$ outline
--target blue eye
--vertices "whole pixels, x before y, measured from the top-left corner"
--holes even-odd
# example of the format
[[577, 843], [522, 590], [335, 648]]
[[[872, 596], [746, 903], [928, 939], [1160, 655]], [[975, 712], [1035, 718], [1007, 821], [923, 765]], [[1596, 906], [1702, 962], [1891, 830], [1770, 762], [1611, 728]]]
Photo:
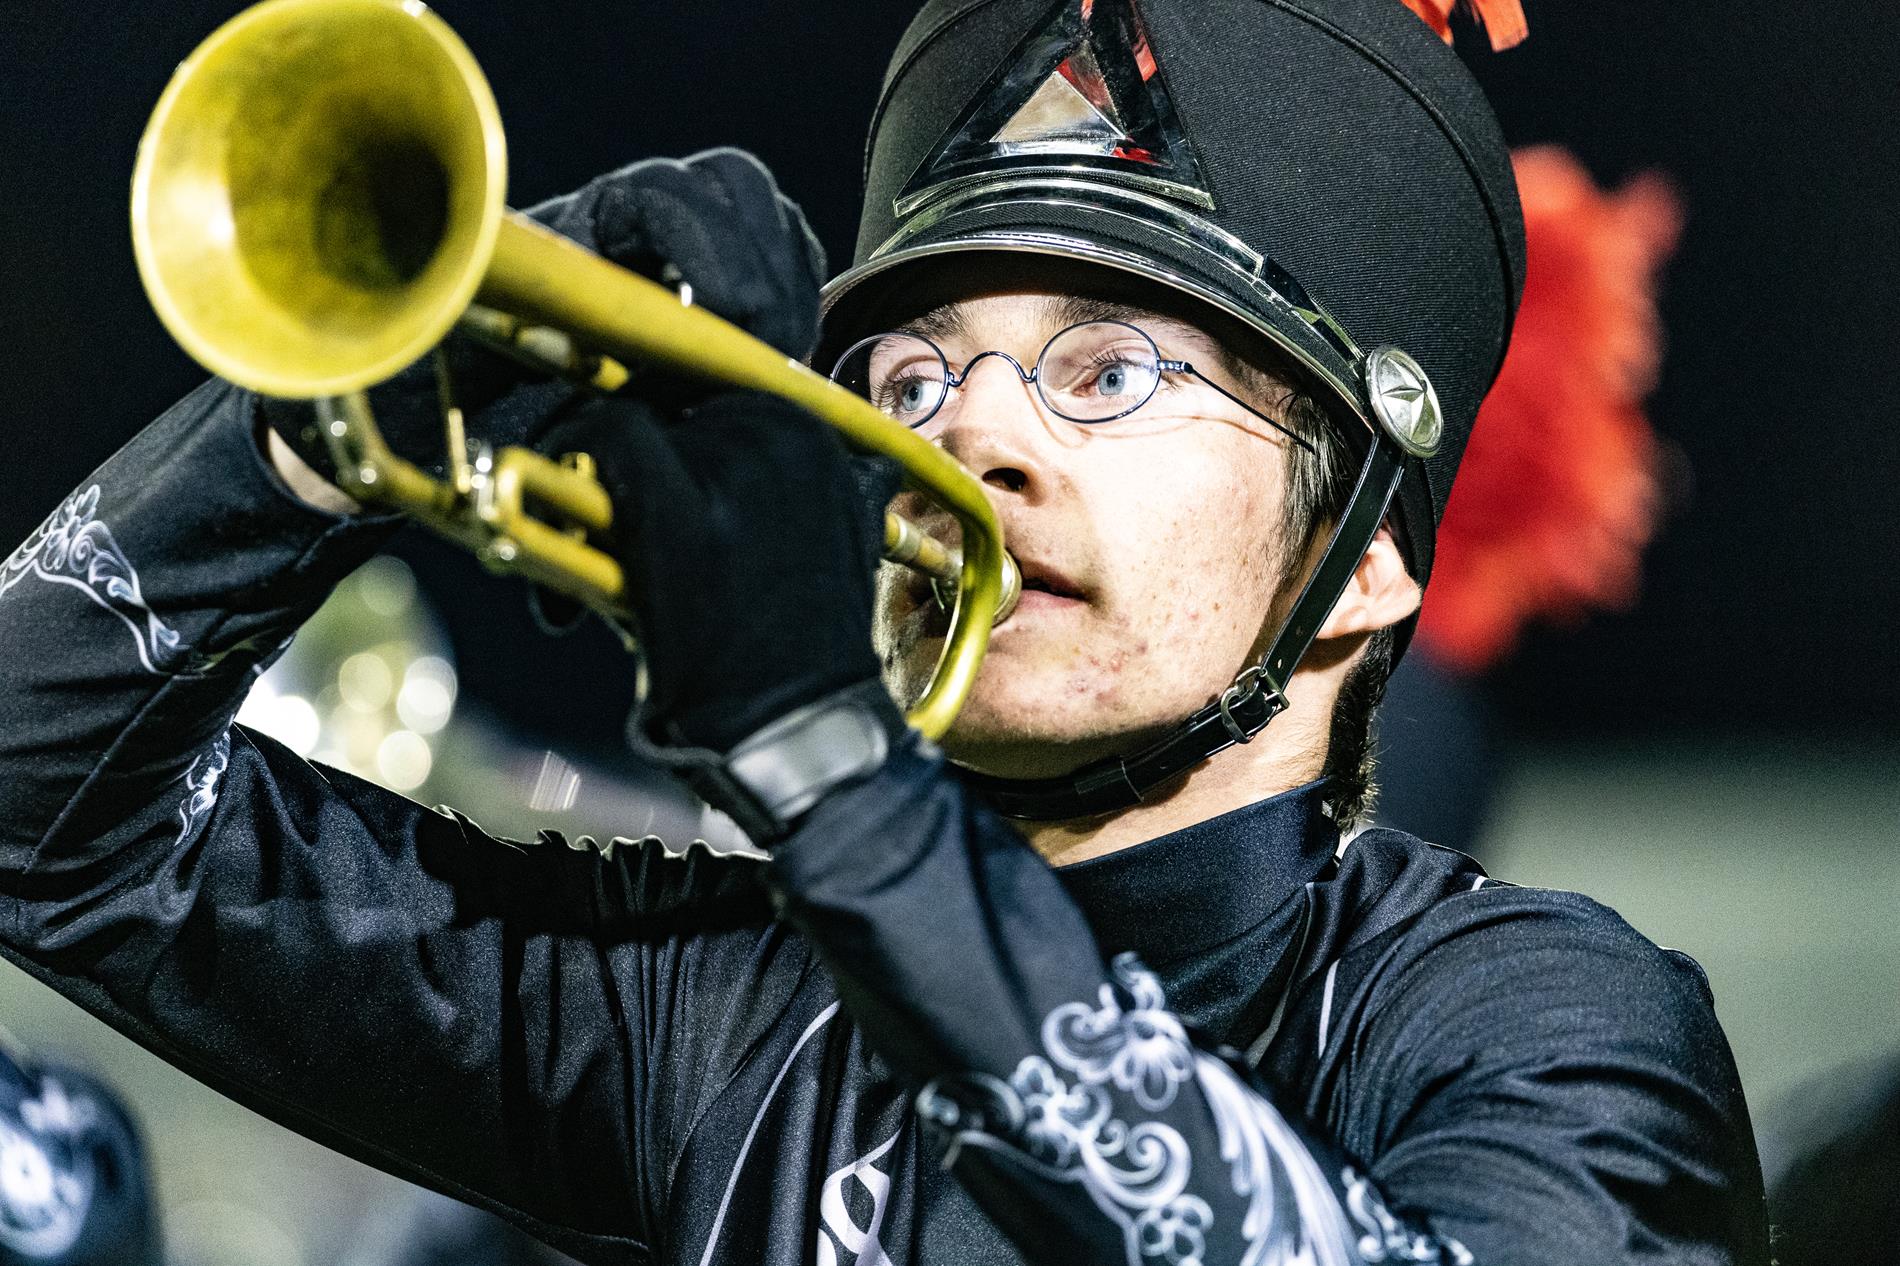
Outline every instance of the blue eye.
[[883, 384], [872, 393], [873, 403], [894, 419], [915, 425], [935, 410], [942, 398], [944, 385], [940, 380], [911, 372]]
[[1111, 399], [1137, 394], [1145, 384], [1142, 368], [1121, 360], [1116, 360], [1101, 367], [1095, 375], [1091, 385], [1095, 394], [1100, 398]]

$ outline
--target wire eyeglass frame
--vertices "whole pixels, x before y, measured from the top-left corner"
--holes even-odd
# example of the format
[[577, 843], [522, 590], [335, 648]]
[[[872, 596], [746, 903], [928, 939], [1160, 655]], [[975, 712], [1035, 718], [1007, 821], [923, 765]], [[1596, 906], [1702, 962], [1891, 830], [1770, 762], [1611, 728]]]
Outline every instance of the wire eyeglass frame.
[[[838, 358], [829, 375], [833, 382], [850, 387], [843, 374], [848, 361], [888, 339], [903, 338], [919, 342], [933, 350], [943, 373], [943, 389], [937, 401], [923, 417], [904, 423], [915, 431], [927, 425], [949, 401], [950, 393], [962, 387], [982, 360], [995, 356], [1008, 364], [1051, 413], [1079, 426], [1094, 426], [1126, 418], [1148, 405], [1159, 391], [1163, 374], [1181, 374], [1197, 380], [1276, 430], [1312, 455], [1317, 452], [1311, 443], [1197, 369], [1190, 361], [1162, 357], [1154, 339], [1145, 329], [1124, 321], [1099, 319], [1074, 323], [1056, 332], [1044, 345], [1033, 369], [1025, 370], [1021, 363], [1007, 352], [993, 349], [980, 352], [965, 363], [961, 373], [952, 370], [942, 347], [929, 337], [910, 330], [886, 331], [857, 341]], [[1148, 346], [1156, 369], [1147, 391], [1138, 402], [1116, 413], [1100, 417], [1079, 417], [1055, 405], [1044, 385], [1043, 373], [1050, 350], [1076, 330], [1094, 326], [1110, 326], [1133, 332]]]

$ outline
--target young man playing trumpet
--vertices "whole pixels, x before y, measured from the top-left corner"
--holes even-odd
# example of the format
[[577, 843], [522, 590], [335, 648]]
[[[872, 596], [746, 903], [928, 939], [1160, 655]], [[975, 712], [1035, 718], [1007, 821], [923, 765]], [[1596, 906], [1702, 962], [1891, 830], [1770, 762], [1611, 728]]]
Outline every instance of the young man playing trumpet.
[[[336, 490], [304, 410], [213, 383], [152, 426], [66, 503], [0, 572], [4, 945], [10, 958], [218, 1088], [327, 1144], [506, 1215], [591, 1262], [1765, 1262], [1759, 1175], [1739, 1086], [1700, 972], [1584, 898], [1492, 883], [1468, 860], [1384, 830], [1339, 845], [1363, 805], [1369, 712], [1418, 604], [1456, 457], [1505, 346], [1523, 269], [1505, 146], [1460, 63], [1396, 0], [933, 0], [899, 48], [874, 125], [858, 264], [825, 292], [804, 226], [758, 166], [731, 152], [626, 169], [539, 213], [556, 228], [635, 268], [676, 267], [704, 305], [823, 368], [944, 447], [984, 483], [1029, 588], [942, 752], [908, 732], [896, 707], [934, 662], [943, 617], [905, 576], [873, 582], [878, 516], [834, 436], [781, 401], [657, 382], [598, 399], [527, 387], [470, 418], [478, 437], [594, 454], [616, 507], [610, 543], [629, 575], [650, 686], [635, 737], [746, 826], [757, 857], [513, 843], [297, 757], [230, 721], [255, 670], [393, 528]], [[421, 459], [438, 421], [404, 379], [377, 401], [392, 443]]]

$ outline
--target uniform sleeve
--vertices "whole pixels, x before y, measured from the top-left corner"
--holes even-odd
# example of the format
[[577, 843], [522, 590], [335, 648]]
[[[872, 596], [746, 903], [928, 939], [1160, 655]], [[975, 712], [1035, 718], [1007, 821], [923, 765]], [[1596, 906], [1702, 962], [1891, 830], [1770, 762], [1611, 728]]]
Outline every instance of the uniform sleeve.
[[316, 767], [230, 721], [251, 681], [338, 581], [384, 542], [392, 524], [313, 511], [281, 487], [258, 453], [249, 396], [215, 382], [178, 405], [97, 472], [0, 568], [0, 945], [9, 959], [220, 1091], [336, 1149], [512, 1216], [589, 1261], [643, 1261], [668, 1146], [654, 1103], [690, 1111], [695, 1057], [690, 1008], [666, 989], [669, 903], [696, 884], [692, 866], [642, 856], [611, 863], [595, 850], [512, 845], [362, 781]]
[[1354, 1033], [1347, 1093], [1382, 1102], [1345, 1110], [1363, 1123], [1374, 1157], [1370, 1172], [1395, 1207], [1424, 1212], [1486, 1262], [1664, 1261], [1692, 1266], [1765, 1266], [1769, 1256], [1760, 1172], [1739, 1079], [1699, 968], [1681, 955], [1658, 949], [1607, 909], [1578, 895], [1500, 886], [1442, 901], [1391, 949], [1392, 966], [1372, 988], [1337, 1003], [1334, 1023]]
[[817, 945], [854, 1017], [878, 1049], [920, 1084], [919, 1115], [943, 1134], [954, 1174], [1032, 1261], [1215, 1266], [1293, 1262], [1338, 1266], [1393, 1260], [1421, 1263], [1469, 1261], [1461, 1247], [1394, 1219], [1369, 1182], [1288, 1119], [1271, 1097], [1220, 1054], [1197, 1046], [1170, 1011], [1154, 976], [1128, 955], [1105, 964], [1089, 929], [1051, 871], [1006, 822], [971, 802], [934, 757], [907, 749], [874, 778], [828, 798], [776, 852], [772, 870], [785, 914]]

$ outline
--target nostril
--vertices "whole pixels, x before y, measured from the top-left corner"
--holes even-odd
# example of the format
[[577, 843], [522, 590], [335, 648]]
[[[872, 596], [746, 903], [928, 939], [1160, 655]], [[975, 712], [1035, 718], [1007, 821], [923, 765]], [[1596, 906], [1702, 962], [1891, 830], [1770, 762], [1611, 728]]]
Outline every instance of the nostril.
[[985, 482], [1012, 493], [1020, 493], [1027, 487], [1028, 477], [1022, 470], [1011, 467], [997, 467], [989, 470], [984, 477]]

